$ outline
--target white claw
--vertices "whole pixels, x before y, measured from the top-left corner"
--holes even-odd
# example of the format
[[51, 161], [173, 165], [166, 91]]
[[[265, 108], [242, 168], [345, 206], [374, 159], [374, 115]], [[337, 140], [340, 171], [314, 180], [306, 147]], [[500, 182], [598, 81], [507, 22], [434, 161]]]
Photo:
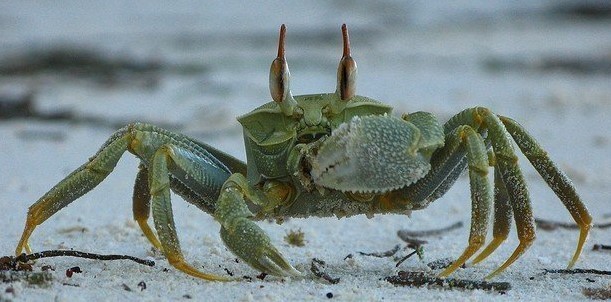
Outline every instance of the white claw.
[[413, 183], [427, 174], [430, 169], [430, 165], [427, 159], [418, 152], [418, 146], [421, 136], [420, 130], [412, 124], [392, 116], [373, 116], [355, 117], [348, 122], [341, 125], [333, 131], [332, 135], [325, 140], [312, 162], [312, 169], [311, 173], [314, 183], [320, 186], [343, 191], [372, 193], [380, 193], [398, 189]]

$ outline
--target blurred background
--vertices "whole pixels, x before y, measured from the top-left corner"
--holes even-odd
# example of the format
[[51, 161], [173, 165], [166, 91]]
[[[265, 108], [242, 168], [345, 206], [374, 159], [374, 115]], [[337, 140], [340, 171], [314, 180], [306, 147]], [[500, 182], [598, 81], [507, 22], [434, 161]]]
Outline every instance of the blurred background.
[[[327, 92], [335, 90], [335, 70], [341, 54], [340, 25], [345, 22], [349, 25], [354, 56], [359, 64], [358, 92], [396, 106], [398, 112], [424, 110], [436, 113], [443, 121], [465, 107], [483, 105], [527, 123], [533, 115], [550, 115], [549, 119], [562, 123], [571, 113], [563, 110], [586, 110], [592, 106], [602, 106], [608, 114], [611, 90], [611, 3], [607, 1], [375, 1], [265, 1], [261, 4], [246, 5], [239, 1], [141, 1], [105, 1], [3, 1], [0, 5], [0, 122], [15, 119], [44, 120], [49, 124], [68, 123], [74, 126], [97, 127], [113, 130], [132, 120], [153, 122], [208, 140], [239, 139], [241, 131], [234, 118], [269, 100], [268, 68], [275, 55], [279, 24], [287, 24], [287, 55], [293, 78], [291, 83], [294, 94]], [[22, 129], [21, 137], [46, 140], [65, 137], [63, 132]], [[230, 149], [230, 153], [242, 157], [242, 149]], [[589, 123], [584, 129], [602, 125]]]
[[[269, 65], [276, 55], [279, 26], [287, 25], [286, 53], [292, 75], [291, 88], [295, 95], [335, 91], [337, 65], [341, 55], [341, 23], [349, 26], [353, 56], [359, 65], [357, 93], [394, 105], [396, 114], [421, 110], [433, 112], [443, 122], [466, 107], [481, 105], [520, 121], [544, 146], [561, 168], [572, 178], [597, 222], [610, 220], [611, 188], [611, 1], [530, 0], [526, 1], [391, 1], [263, 1], [257, 4], [240, 1], [120, 1], [43, 0], [39, 1], [0, 1], [0, 204], [1, 254], [11, 254], [22, 229], [28, 207], [52, 186], [88, 159], [115, 130], [132, 121], [149, 122], [190, 135], [245, 160], [241, 129], [235, 118], [270, 100], [268, 86]], [[468, 179], [463, 176], [445, 197], [409, 218], [398, 216], [355, 217], [338, 222], [334, 219], [294, 219], [281, 226], [261, 223], [282, 249], [289, 249], [282, 239], [288, 229], [303, 229], [307, 242], [307, 249], [291, 249], [287, 255], [304, 272], [311, 257], [323, 257], [349, 285], [359, 283], [368, 296], [381, 288], [373, 281], [394, 268], [392, 263], [368, 259], [346, 269], [345, 255], [357, 250], [374, 251], [397, 244], [396, 231], [401, 228], [438, 228], [455, 221], [469, 222], [470, 198]], [[34, 250], [65, 248], [146, 256], [149, 246], [131, 219], [131, 191], [139, 162], [132, 156], [125, 156], [104, 183], [37, 229], [32, 240]], [[172, 205], [187, 258], [202, 266], [217, 261], [232, 270], [257, 275], [253, 270], [235, 262], [220, 242], [216, 221], [180, 200]], [[575, 232], [542, 234], [533, 247], [510, 271], [524, 278], [515, 288], [527, 289], [526, 298], [543, 283], [531, 283], [520, 267], [564, 267], [577, 239]], [[522, 163], [532, 196], [536, 217], [570, 223], [570, 215], [522, 156]], [[467, 226], [458, 233], [431, 241], [427, 251], [429, 260], [456, 255], [467, 245]], [[159, 280], [147, 292], [167, 291], [161, 272], [102, 266], [99, 277], [130, 269], [125, 275]], [[508, 256], [516, 242], [514, 230], [506, 246], [479, 269], [464, 271], [473, 279], [481, 278]], [[605, 254], [584, 255], [583, 265], [599, 269]], [[265, 283], [266, 289], [277, 288], [276, 298], [302, 294], [284, 291], [281, 284]], [[213, 285], [188, 289], [191, 294], [214, 288], [220, 294], [235, 293]], [[609, 243], [609, 236], [594, 229], [592, 243]], [[559, 295], [554, 279], [547, 278], [548, 298]], [[197, 281], [173, 272], [172, 280], [197, 286]], [[81, 280], [83, 287], [116, 286], [112, 283]], [[250, 285], [231, 284], [237, 295]], [[323, 292], [321, 284], [304, 283]], [[184, 292], [169, 292], [179, 298]]]

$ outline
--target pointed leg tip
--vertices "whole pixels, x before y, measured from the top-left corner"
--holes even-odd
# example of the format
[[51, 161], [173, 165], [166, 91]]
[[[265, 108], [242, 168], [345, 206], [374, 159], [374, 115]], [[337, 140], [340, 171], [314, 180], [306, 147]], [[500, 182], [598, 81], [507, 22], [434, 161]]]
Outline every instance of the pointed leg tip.
[[571, 260], [567, 266], [567, 270], [573, 269], [573, 268], [577, 261], [578, 256], [576, 257], [575, 257]]
[[291, 269], [285, 270], [289, 275], [291, 277], [303, 277], [304, 275], [304, 274], [295, 268], [291, 265], [290, 268]]
[[450, 270], [446, 269], [445, 270], [438, 274], [437, 277], [443, 279], [447, 278], [448, 276], [454, 272], [454, 270], [448, 271]]
[[268, 257], [269, 256], [264, 257], [258, 261], [261, 266], [260, 270], [275, 276], [286, 277], [301, 277], [304, 275], [292, 266], [292, 265], [282, 258], [280, 254], [272, 255], [272, 258]]
[[25, 249], [25, 253], [30, 254], [32, 253], [32, 250], [29, 244], [30, 243], [26, 243], [20, 242], [19, 243], [15, 250], [15, 255], [18, 256], [24, 252]]
[[497, 269], [496, 270], [489, 274], [485, 277], [484, 278], [485, 281], [489, 281], [491, 280], [500, 274], [504, 271], [504, 268], [501, 267]]

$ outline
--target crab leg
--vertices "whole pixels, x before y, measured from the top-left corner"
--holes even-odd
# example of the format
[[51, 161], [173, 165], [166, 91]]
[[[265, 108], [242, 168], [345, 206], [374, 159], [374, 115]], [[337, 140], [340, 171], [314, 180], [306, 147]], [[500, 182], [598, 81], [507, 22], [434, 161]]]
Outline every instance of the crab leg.
[[568, 178], [554, 163], [533, 137], [520, 125], [515, 121], [509, 118], [500, 116], [500, 119], [523, 153], [562, 202], [580, 228], [580, 235], [576, 250], [567, 268], [572, 268], [579, 257], [588, 234], [592, 226], [592, 218], [580, 198], [571, 182]]
[[[139, 225], [145, 235], [155, 248], [162, 250], [161, 244], [147, 222], [150, 214], [150, 202], [151, 198], [149, 186], [148, 169], [145, 164], [141, 162], [134, 186], [133, 199], [133, 216]], [[199, 208], [211, 214], [214, 210], [214, 201], [211, 201], [211, 196], [206, 196], [205, 193], [218, 192], [223, 178], [219, 179], [216, 186], [203, 187], [195, 181], [191, 181], [188, 186], [183, 182], [189, 182], [189, 177], [182, 177], [182, 180], [178, 179], [174, 174], [186, 175], [185, 171], [171, 167], [170, 186], [174, 192], [181, 196], [185, 200], [195, 205]], [[198, 164], [198, 161], [193, 161], [190, 165], [197, 165], [197, 169], [201, 171], [215, 171], [214, 167]], [[204, 183], [204, 179], [194, 179], [193, 177], [190, 178]], [[194, 192], [193, 188], [200, 189]], [[225, 177], [228, 177], [228, 172]]]
[[493, 253], [508, 236], [511, 227], [512, 211], [509, 200], [507, 189], [503, 181], [498, 168], [494, 168], [494, 182], [495, 186], [494, 191], [494, 216], [493, 235], [493, 239], [486, 247], [472, 262], [472, 264], [477, 264]]
[[487, 230], [490, 205], [492, 202], [492, 189], [487, 178], [489, 164], [486, 147], [482, 137], [470, 126], [461, 126], [450, 133], [448, 145], [454, 145], [461, 144], [465, 146], [468, 162], [472, 204], [471, 227], [469, 240], [469, 244], [461, 256], [441, 273], [439, 277], [446, 277], [456, 270], [470, 258], [485, 242]]
[[431, 202], [443, 196], [452, 186], [459, 177], [465, 170], [468, 164], [468, 159], [464, 156], [464, 152], [459, 154], [455, 154], [452, 156], [457, 156], [461, 157], [460, 161], [454, 167], [447, 175], [447, 176], [435, 189], [435, 190], [426, 197], [427, 202]]
[[[398, 191], [395, 195], [399, 198], [411, 201], [419, 208], [424, 208], [431, 202], [441, 196], [434, 193], [447, 190], [461, 174], [466, 164], [465, 156], [466, 152], [463, 145], [458, 143], [450, 144], [446, 142], [445, 146], [437, 151], [433, 156], [431, 162], [431, 169], [427, 175], [414, 184]], [[446, 134], [446, 139], [451, 138], [452, 134]], [[445, 183], [447, 188], [441, 188]]]
[[176, 146], [167, 144], [161, 147], [156, 151], [151, 164], [149, 178], [150, 195], [152, 198], [152, 210], [155, 227], [157, 231], [163, 252], [171, 265], [184, 272], [192, 276], [208, 280], [227, 281], [231, 279], [201, 272], [187, 263], [182, 255], [173, 217], [170, 196], [170, 171], [169, 167], [177, 167], [177, 169], [184, 171], [189, 175], [196, 178], [199, 182], [210, 185], [219, 182], [209, 179], [216, 177], [215, 173], [209, 173], [205, 170], [199, 171], [201, 173], [193, 173], [198, 164], [192, 164], [197, 163], [202, 164], [203, 159], [197, 157], [192, 153], [186, 150]]
[[516, 155], [508, 133], [499, 118], [488, 109], [480, 107], [466, 110], [471, 118], [464, 123], [467, 124], [476, 124], [486, 128], [495, 155], [496, 167], [507, 189], [511, 206], [514, 213], [519, 242], [518, 246], [506, 261], [486, 278], [491, 278], [500, 273], [509, 266], [523, 254], [530, 246], [535, 238], [535, 227], [531, 204], [526, 183], [517, 163], [518, 159]]
[[86, 163], [70, 174], [45, 194], [35, 203], [29, 208], [25, 227], [20, 240], [14, 252], [18, 255], [25, 249], [27, 253], [31, 253], [28, 240], [35, 228], [61, 209], [65, 207], [73, 201], [86, 193], [95, 187], [107, 177], [113, 170], [121, 156], [127, 149], [128, 145], [131, 141], [129, 133], [125, 128], [112, 135], [96, 154]]
[[160, 250], [162, 249], [161, 244], [147, 222], [150, 214], [150, 202], [151, 198], [149, 184], [148, 170], [144, 164], [139, 165], [139, 171], [136, 177], [133, 194], [133, 214], [134, 220], [136, 220], [146, 237], [156, 249]]
[[[237, 160], [213, 148], [180, 135], [146, 124], [135, 123], [122, 128], [112, 135], [94, 156], [87, 162], [69, 175], [38, 200], [29, 210], [24, 231], [16, 249], [16, 255], [25, 250], [31, 252], [28, 241], [34, 229], [55, 213], [95, 187], [110, 174], [123, 154], [128, 151], [138, 156], [142, 161], [134, 186], [133, 205], [133, 215], [150, 242], [165, 253], [170, 263], [179, 269], [194, 276], [210, 280], [229, 280], [222, 277], [201, 273], [184, 262], [174, 227], [169, 197], [171, 189], [199, 208], [210, 213], [214, 212], [221, 187], [232, 171], [225, 164], [238, 171], [245, 171], [245, 166]], [[147, 222], [151, 205], [151, 197], [154, 218], [159, 240], [155, 235]]]

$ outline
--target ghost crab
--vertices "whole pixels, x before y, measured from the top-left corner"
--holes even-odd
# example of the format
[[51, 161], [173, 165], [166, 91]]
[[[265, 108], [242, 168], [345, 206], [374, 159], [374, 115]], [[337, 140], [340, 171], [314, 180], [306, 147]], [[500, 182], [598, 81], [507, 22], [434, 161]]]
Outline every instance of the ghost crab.
[[[467, 108], [441, 126], [431, 113], [416, 112], [397, 117], [390, 115], [392, 108], [375, 100], [355, 94], [357, 67], [351, 55], [347, 29], [343, 24], [343, 54], [337, 71], [337, 88], [334, 93], [293, 96], [288, 85], [290, 76], [284, 50], [285, 26], [280, 29], [278, 55], [271, 65], [269, 81], [272, 101], [237, 119], [243, 125], [247, 164], [194, 139], [147, 124], [133, 123], [115, 132], [91, 159], [60, 182], [30, 207], [24, 231], [16, 249], [16, 254], [30, 250], [28, 240], [34, 229], [55, 213], [99, 184], [112, 171], [122, 154], [128, 151], [140, 158], [141, 164], [135, 182], [133, 198], [133, 216], [152, 245], [162, 251], [172, 266], [190, 275], [209, 280], [228, 280], [227, 278], [202, 272], [184, 261], [175, 229], [170, 200], [170, 190], [214, 217], [221, 225], [220, 235], [227, 247], [237, 256], [257, 270], [279, 276], [296, 276], [302, 274], [289, 264], [254, 221], [264, 219], [281, 220], [286, 217], [331, 216], [343, 217], [360, 214], [405, 213], [423, 208], [443, 195], [466, 168], [469, 172], [472, 203], [472, 219], [468, 246], [456, 261], [439, 275], [446, 277], [467, 261], [484, 245], [492, 205], [494, 214], [493, 239], [472, 262], [476, 263], [486, 259], [507, 237], [514, 217], [520, 242], [512, 255], [488, 277], [501, 273], [524, 253], [536, 237], [528, 191], [512, 143], [512, 139], [564, 204], [580, 228], [578, 245], [568, 267], [577, 261], [591, 226], [591, 217], [570, 181], [556, 166], [531, 135], [514, 120], [498, 115], [483, 107]], [[491, 166], [494, 170], [494, 189], [486, 176]], [[150, 211], [153, 216], [156, 235], [148, 224]]]

